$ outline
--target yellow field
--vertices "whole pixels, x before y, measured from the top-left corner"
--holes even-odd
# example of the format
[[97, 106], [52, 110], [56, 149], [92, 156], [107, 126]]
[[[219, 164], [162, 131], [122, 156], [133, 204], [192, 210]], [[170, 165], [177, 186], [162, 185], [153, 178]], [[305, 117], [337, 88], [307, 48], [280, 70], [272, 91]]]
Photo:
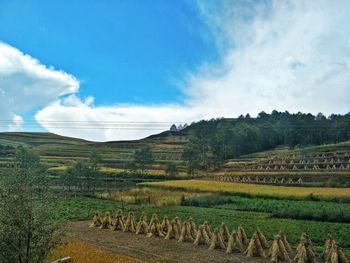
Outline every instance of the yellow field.
[[109, 193], [105, 193], [99, 194], [97, 196], [104, 199], [107, 199], [134, 204], [152, 204], [159, 207], [169, 205], [179, 205], [180, 201], [183, 196], [190, 197], [195, 197], [205, 195], [202, 193], [195, 193], [186, 191], [169, 190], [165, 189], [149, 188], [136, 188], [132, 189]]
[[145, 183], [142, 185], [165, 187], [184, 189], [188, 190], [203, 191], [221, 192], [236, 193], [245, 193], [255, 195], [287, 196], [306, 196], [312, 194], [317, 196], [328, 197], [350, 197], [350, 188], [342, 188], [308, 187], [291, 187], [281, 186], [265, 185], [251, 184], [237, 183], [225, 182], [206, 180], [176, 180], [172, 181], [168, 181]]
[[80, 241], [75, 240], [71, 240], [66, 242], [59, 247], [54, 251], [50, 257], [48, 262], [51, 262], [55, 260], [69, 256], [72, 260], [72, 263], [136, 263], [145, 262], [147, 261], [142, 261], [125, 256], [119, 255], [110, 251], [88, 243]]

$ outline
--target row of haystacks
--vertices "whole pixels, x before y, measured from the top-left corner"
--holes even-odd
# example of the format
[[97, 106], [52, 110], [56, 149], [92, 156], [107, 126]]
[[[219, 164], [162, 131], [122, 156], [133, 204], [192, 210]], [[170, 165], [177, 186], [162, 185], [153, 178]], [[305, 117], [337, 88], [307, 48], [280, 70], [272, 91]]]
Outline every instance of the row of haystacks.
[[209, 250], [220, 249], [225, 250], [227, 254], [236, 253], [241, 253], [248, 257], [255, 257], [268, 258], [273, 262], [308, 263], [315, 263], [319, 262], [332, 263], [349, 263], [342, 251], [331, 236], [328, 236], [325, 242], [324, 252], [320, 255], [316, 254], [311, 241], [308, 235], [304, 233], [301, 235], [300, 242], [296, 249], [292, 249], [285, 234], [281, 232], [275, 236], [271, 244], [267, 240], [262, 231], [258, 228], [250, 239], [248, 237], [242, 225], [239, 226], [231, 232], [225, 223], [222, 223], [219, 228], [212, 229], [207, 221], [197, 227], [194, 219], [190, 217], [187, 221], [181, 222], [180, 218], [176, 216], [171, 222], [166, 215], [161, 222], [157, 215], [153, 214], [149, 222], [147, 216], [144, 211], [137, 222], [133, 212], [129, 212], [126, 218], [120, 209], [114, 217], [108, 212], [103, 215], [95, 213], [91, 227], [98, 227], [102, 229], [110, 229], [116, 231], [121, 231], [134, 233], [138, 235], [145, 235], [148, 237], [155, 237], [167, 239], [174, 239], [178, 242], [188, 242], [194, 245], [207, 245]]

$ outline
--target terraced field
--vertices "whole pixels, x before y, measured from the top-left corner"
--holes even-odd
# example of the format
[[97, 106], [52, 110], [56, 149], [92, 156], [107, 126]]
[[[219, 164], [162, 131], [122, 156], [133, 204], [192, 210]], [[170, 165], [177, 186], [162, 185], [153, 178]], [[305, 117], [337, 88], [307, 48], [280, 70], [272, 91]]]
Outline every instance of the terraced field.
[[[53, 175], [57, 175], [64, 171], [76, 161], [87, 159], [92, 151], [97, 152], [102, 158], [102, 172], [108, 176], [128, 171], [128, 166], [135, 150], [145, 145], [150, 145], [154, 153], [155, 162], [149, 166], [146, 172], [153, 175], [160, 176], [165, 174], [166, 163], [172, 162], [176, 164], [179, 177], [186, 177], [186, 171], [185, 162], [181, 160], [182, 149], [188, 140], [188, 132], [180, 132], [166, 132], [137, 141], [128, 141], [97, 143], [45, 133], [0, 133], [0, 145], [13, 148], [0, 150], [0, 167], [6, 167], [10, 165], [15, 146], [21, 145], [31, 148], [40, 155], [42, 161]], [[282, 147], [273, 150], [246, 155], [236, 159], [228, 160], [221, 169], [211, 170], [207, 172], [197, 171], [197, 176], [202, 176], [221, 181], [232, 182], [281, 185], [331, 186], [350, 185], [350, 141], [331, 145], [315, 146], [293, 149]]]

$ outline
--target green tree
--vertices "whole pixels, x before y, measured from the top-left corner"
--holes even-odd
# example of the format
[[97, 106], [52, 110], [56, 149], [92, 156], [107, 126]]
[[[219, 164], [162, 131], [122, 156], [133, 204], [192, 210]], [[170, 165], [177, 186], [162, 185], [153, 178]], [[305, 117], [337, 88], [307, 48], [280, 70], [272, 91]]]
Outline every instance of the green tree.
[[77, 187], [78, 181], [77, 174], [72, 167], [69, 167], [63, 172], [62, 177], [65, 187], [69, 188], [68, 189], [68, 191], [72, 191], [71, 190]]
[[58, 229], [53, 217], [54, 214], [50, 208], [54, 200], [50, 192], [46, 172], [40, 164], [39, 157], [32, 153], [20, 146], [16, 151], [13, 172], [4, 179], [4, 183], [1, 185], [0, 214], [0, 262], [9, 263], [20, 263], [43, 262], [46, 258], [51, 249], [57, 245], [58, 239]]
[[142, 175], [144, 174], [144, 171], [148, 165], [154, 162], [153, 152], [150, 146], [148, 145], [147, 145], [139, 149], [137, 149], [134, 153], [134, 163], [138, 166], [140, 170]]
[[[98, 180], [100, 176], [100, 171], [102, 158], [94, 151], [92, 151], [89, 158], [88, 163], [89, 177], [90, 181], [92, 179], [94, 183], [93, 184], [94, 192], [96, 189], [96, 183]], [[89, 185], [90, 187], [90, 182]]]
[[202, 158], [202, 148], [200, 144], [200, 139], [199, 141], [196, 137], [192, 137], [189, 141], [185, 146], [182, 154], [182, 158], [186, 161], [187, 173], [192, 177], [194, 177], [196, 169], [198, 169], [202, 166], [200, 166]]
[[165, 170], [166, 176], [171, 177], [175, 177], [177, 174], [177, 168], [175, 164], [176, 163], [171, 162], [170, 161], [167, 165]]

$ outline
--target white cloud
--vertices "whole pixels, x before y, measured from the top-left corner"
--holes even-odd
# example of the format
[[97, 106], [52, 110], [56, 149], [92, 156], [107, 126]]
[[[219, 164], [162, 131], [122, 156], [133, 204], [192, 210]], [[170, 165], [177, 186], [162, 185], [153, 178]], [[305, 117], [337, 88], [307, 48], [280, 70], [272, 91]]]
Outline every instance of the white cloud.
[[22, 117], [18, 115], [14, 115], [14, 116], [11, 123], [8, 126], [9, 131], [22, 131], [23, 127], [24, 121]]
[[[72, 76], [64, 72], [55, 70], [42, 65], [39, 61], [4, 43], [0, 41], [0, 120], [2, 120], [2, 129], [19, 129], [19, 119], [21, 114], [38, 107], [44, 107], [49, 103], [56, 100], [63, 95], [77, 92], [79, 88], [79, 82]], [[4, 125], [4, 123], [9, 123], [9, 125]]]
[[[50, 131], [61, 134], [97, 140], [136, 139], [164, 130], [163, 126], [156, 130], [126, 130], [108, 129], [108, 122], [155, 122], [164, 121], [173, 122], [180, 121], [189, 122], [203, 118], [222, 117], [234, 117], [246, 112], [254, 115], [263, 110], [269, 112], [274, 109], [295, 112], [299, 111], [315, 113], [321, 111], [326, 114], [335, 113], [347, 113], [350, 109], [350, 25], [348, 19], [350, 4], [348, 0], [336, 0], [284, 1], [276, 0], [274, 1], [200, 1], [198, 5], [202, 19], [211, 29], [221, 55], [221, 62], [214, 65], [205, 63], [197, 72], [188, 74], [183, 90], [186, 99], [181, 104], [153, 105], [130, 105], [94, 106], [92, 96], [83, 101], [75, 95], [59, 99], [45, 107], [36, 114], [36, 120]], [[89, 129], [60, 128], [57, 124], [47, 123], [46, 120], [65, 121], [84, 121]], [[66, 84], [63, 93], [76, 93], [78, 88], [72, 84]], [[61, 72], [59, 76], [72, 77]], [[55, 97], [62, 93], [57, 91]], [[71, 83], [66, 79], [63, 83]], [[98, 129], [90, 129], [93, 125]], [[144, 129], [148, 125], [141, 125]]]
[[[82, 101], [74, 95], [57, 101], [41, 110], [35, 116], [36, 120], [51, 131], [64, 135], [83, 138], [98, 141], [114, 140], [139, 139], [152, 134], [161, 132], [170, 128], [171, 123], [164, 123], [168, 121], [177, 123], [188, 122], [200, 118], [200, 113], [194, 109], [178, 105], [125, 105], [117, 105], [105, 107], [97, 107], [92, 104], [92, 97]], [[57, 122], [47, 122], [47, 120], [54, 120]]]
[[[350, 35], [350, 25], [348, 21], [348, 15], [350, 11], [350, 3], [346, 1], [273, 1], [266, 5], [249, 1], [249, 7], [243, 5], [235, 6], [229, 1], [216, 9], [204, 2], [200, 2], [200, 9], [204, 18], [213, 27], [214, 35], [223, 34], [218, 45], [228, 47], [225, 51], [221, 71], [225, 73], [217, 78], [217, 68], [213, 69], [212, 73], [206, 69], [205, 73], [201, 72], [191, 76], [190, 81], [191, 100], [195, 103], [199, 101], [213, 109], [212, 113], [227, 116], [248, 112], [255, 115], [262, 110], [269, 111], [275, 109], [295, 112], [300, 111], [316, 113], [321, 111], [327, 114], [334, 112], [339, 113], [347, 113], [350, 109], [350, 50], [347, 43]], [[249, 18], [245, 16], [255, 14]]]

